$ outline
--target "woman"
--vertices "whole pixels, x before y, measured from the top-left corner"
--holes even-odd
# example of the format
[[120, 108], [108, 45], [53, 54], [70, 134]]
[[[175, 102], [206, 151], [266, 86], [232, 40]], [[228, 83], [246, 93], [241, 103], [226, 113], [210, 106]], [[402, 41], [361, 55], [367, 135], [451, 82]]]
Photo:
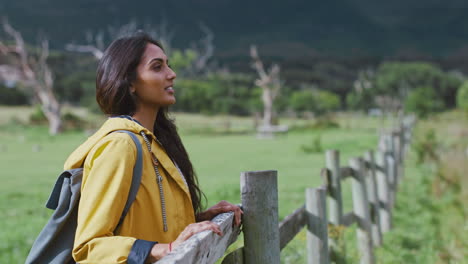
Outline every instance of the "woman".
[[[109, 46], [99, 64], [97, 72], [96, 89], [97, 102], [104, 113], [115, 118], [109, 118], [98, 131], [76, 150], [72, 154], [65, 164], [65, 170], [83, 166], [84, 170], [73, 254], [75, 261], [81, 263], [139, 263], [154, 262], [164, 256], [194, 234], [206, 230], [210, 230], [222, 236], [219, 226], [208, 221], [221, 212], [235, 211], [235, 225], [239, 225], [242, 211], [235, 205], [222, 201], [203, 212], [201, 206], [201, 192], [191, 163], [174, 124], [167, 116], [167, 107], [175, 103], [175, 91], [173, 87], [176, 75], [170, 66], [161, 44], [141, 32], [135, 36], [118, 39]], [[114, 233], [128, 195], [133, 169], [136, 159], [136, 147], [129, 135], [122, 133], [110, 133], [117, 130], [128, 130], [140, 135], [140, 140], [144, 149], [142, 181], [135, 200], [119, 229]]]

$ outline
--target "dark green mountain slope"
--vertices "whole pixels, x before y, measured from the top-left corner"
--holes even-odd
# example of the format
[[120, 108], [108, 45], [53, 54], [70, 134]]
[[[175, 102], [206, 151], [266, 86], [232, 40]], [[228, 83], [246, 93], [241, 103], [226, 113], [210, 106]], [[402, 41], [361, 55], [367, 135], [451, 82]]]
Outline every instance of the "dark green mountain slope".
[[54, 47], [60, 48], [69, 41], [82, 41], [86, 30], [95, 30], [104, 29], [111, 25], [121, 25], [133, 19], [143, 22], [158, 23], [164, 18], [169, 22], [171, 29], [175, 32], [174, 45], [180, 47], [201, 37], [202, 33], [197, 26], [201, 21], [214, 31], [217, 56], [223, 58], [229, 58], [246, 55], [248, 46], [252, 43], [257, 43], [262, 49], [263, 54], [273, 57], [284, 58], [305, 57], [319, 53], [324, 54], [354, 56], [365, 55], [392, 55], [407, 51], [417, 52], [431, 56], [444, 56], [455, 52], [465, 46], [468, 41], [468, 1], [456, 0], [447, 1], [437, 0], [387, 1], [365, 0], [330, 0], [326, 1], [300, 0], [281, 1], [211, 0], [146, 1], [110, 0], [0, 0], [0, 14], [8, 16], [12, 24], [23, 32], [28, 40], [35, 40], [39, 29], [51, 38]]

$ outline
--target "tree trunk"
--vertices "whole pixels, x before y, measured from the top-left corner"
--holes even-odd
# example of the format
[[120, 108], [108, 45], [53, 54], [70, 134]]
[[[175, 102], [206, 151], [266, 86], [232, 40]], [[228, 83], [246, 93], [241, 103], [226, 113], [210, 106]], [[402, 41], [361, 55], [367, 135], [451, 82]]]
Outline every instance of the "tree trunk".
[[49, 125], [49, 134], [52, 135], [56, 135], [62, 131], [61, 106], [57, 102], [53, 102], [47, 105], [43, 104], [42, 109], [48, 121]]
[[262, 96], [264, 108], [263, 125], [264, 127], [268, 127], [272, 126], [273, 122], [273, 104], [271, 96], [271, 92], [269, 89], [265, 89], [264, 87], [263, 92], [263, 96]]
[[61, 132], [62, 128], [61, 109], [61, 105], [58, 101], [52, 90], [52, 79], [50, 76], [49, 82], [45, 83], [35, 83], [34, 89], [41, 105], [41, 108], [48, 121], [49, 125], [49, 135], [56, 135]]
[[[35, 96], [39, 99], [43, 112], [49, 123], [49, 133], [54, 136], [60, 132], [62, 127], [61, 112], [61, 107], [54, 93], [53, 88], [54, 80], [53, 75], [47, 63], [47, 59], [49, 55], [49, 46], [47, 38], [41, 41], [41, 49], [38, 60], [29, 54], [24, 41], [20, 32], [16, 31], [5, 18], [3, 22], [3, 28], [6, 34], [14, 39], [16, 44], [11, 47], [4, 45], [0, 42], [0, 55], [4, 54], [10, 57], [10, 60], [18, 60], [10, 67], [16, 67], [15, 72], [20, 73], [16, 78], [18, 82], [22, 83], [26, 87], [32, 88]], [[6, 80], [11, 79], [11, 75], [7, 75], [7, 77], [0, 76], [0, 80], [4, 79]]]

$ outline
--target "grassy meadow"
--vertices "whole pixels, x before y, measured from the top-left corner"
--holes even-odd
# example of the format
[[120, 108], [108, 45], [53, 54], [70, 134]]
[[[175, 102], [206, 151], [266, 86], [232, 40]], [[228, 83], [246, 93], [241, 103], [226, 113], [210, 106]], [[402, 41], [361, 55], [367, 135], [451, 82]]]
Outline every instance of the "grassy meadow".
[[[253, 120], [247, 118], [175, 114], [177, 123], [198, 175], [201, 187], [208, 199], [207, 207], [222, 199], [239, 204], [240, 172], [258, 170], [278, 170], [279, 180], [279, 213], [281, 219], [303, 204], [305, 188], [318, 186], [322, 183], [319, 174], [326, 161], [323, 152], [307, 153], [301, 150], [319, 140], [323, 150], [330, 149], [340, 149], [342, 164], [346, 164], [349, 158], [361, 155], [365, 150], [376, 148], [379, 130], [390, 125], [391, 120], [383, 121], [377, 118], [342, 114], [335, 116], [340, 128], [319, 129], [312, 127], [310, 121], [287, 119], [281, 122], [295, 128], [286, 135], [279, 136], [273, 140], [258, 140], [252, 132]], [[31, 112], [30, 108], [10, 108], [0, 107], [0, 225], [0, 263], [23, 263], [32, 243], [51, 213], [44, 205], [67, 156], [89, 136], [90, 131], [69, 131], [55, 137], [49, 136], [45, 126], [23, 126]], [[413, 152], [407, 164], [407, 173], [397, 200], [394, 231], [385, 235], [385, 245], [376, 252], [380, 263], [434, 263], [438, 256], [434, 245], [438, 238], [435, 234], [438, 229], [431, 221], [433, 211], [428, 209], [432, 204], [432, 199], [427, 194], [427, 173], [428, 168], [417, 165]], [[282, 263], [305, 263], [305, 232], [301, 232], [282, 252]], [[355, 248], [355, 234], [351, 228], [344, 231], [349, 263], [354, 263], [358, 258]], [[343, 189], [346, 210], [351, 210], [350, 186], [345, 182]], [[94, 126], [104, 120], [99, 117], [92, 117]], [[77, 114], [88, 117], [86, 113], [79, 110]], [[405, 259], [415, 260], [407, 262], [399, 262]], [[420, 232], [415, 232], [415, 228], [422, 228]], [[415, 216], [423, 217], [416, 222]], [[443, 210], [441, 204], [436, 210]], [[415, 237], [406, 238], [409, 233]], [[419, 199], [424, 199], [423, 205]]]

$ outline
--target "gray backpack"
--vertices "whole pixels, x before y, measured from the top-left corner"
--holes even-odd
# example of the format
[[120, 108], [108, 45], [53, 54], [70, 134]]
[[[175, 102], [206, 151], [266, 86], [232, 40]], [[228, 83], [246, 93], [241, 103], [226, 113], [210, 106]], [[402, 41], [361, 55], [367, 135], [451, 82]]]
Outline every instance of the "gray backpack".
[[[75, 263], [72, 257], [72, 252], [77, 224], [78, 203], [79, 203], [83, 169], [79, 168], [65, 171], [59, 176], [47, 202], [46, 207], [55, 211], [36, 239], [30, 251], [25, 263], [30, 264], [56, 263], [58, 264]], [[118, 229], [122, 223], [129, 209], [136, 197], [141, 181], [143, 164], [141, 144], [135, 134], [129, 131], [123, 130], [113, 131], [116, 132], [121, 132], [129, 134], [136, 145], [137, 151], [137, 159], [133, 171], [133, 175], [129, 195], [122, 214], [118, 224], [114, 231]]]

